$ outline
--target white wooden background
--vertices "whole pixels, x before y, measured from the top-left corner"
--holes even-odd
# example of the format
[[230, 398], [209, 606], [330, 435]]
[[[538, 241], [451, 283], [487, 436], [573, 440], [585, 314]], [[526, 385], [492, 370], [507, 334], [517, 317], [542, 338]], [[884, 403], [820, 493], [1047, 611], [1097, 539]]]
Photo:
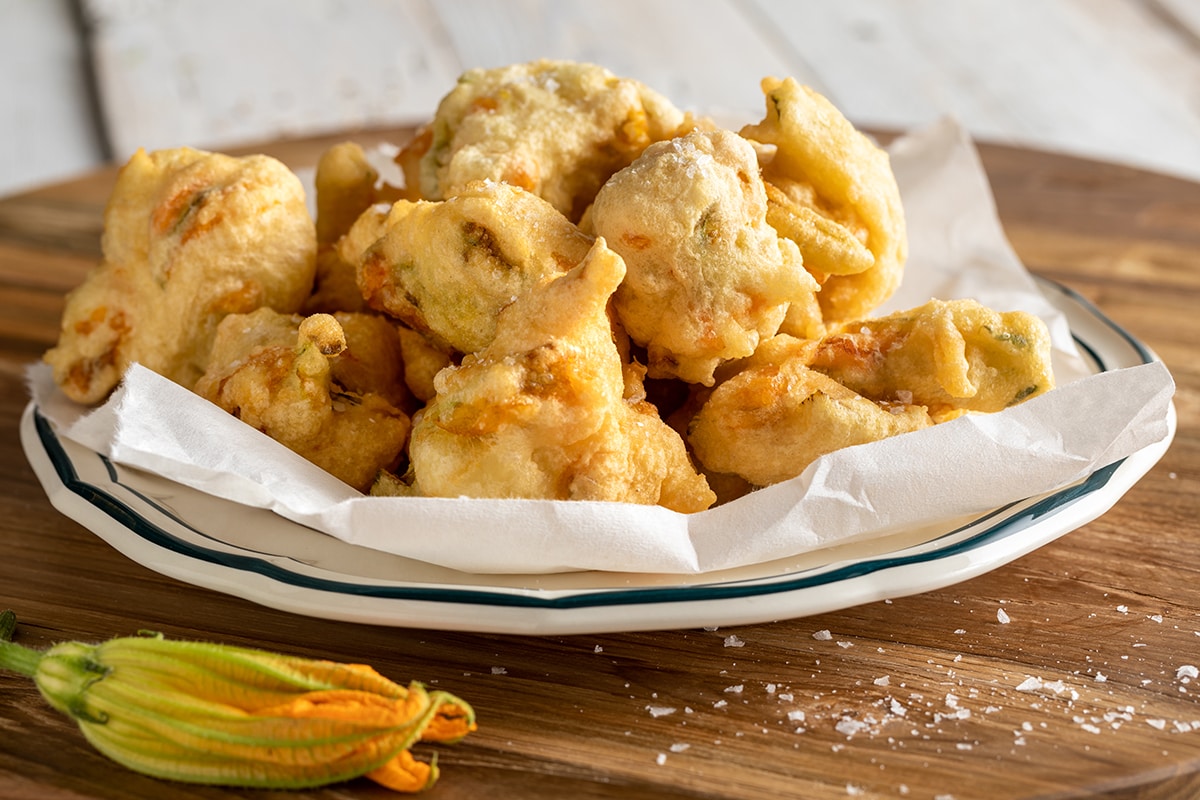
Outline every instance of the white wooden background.
[[686, 108], [761, 114], [760, 77], [791, 74], [823, 92], [858, 124], [908, 129], [951, 113], [979, 138], [1118, 161], [1200, 179], [1200, 0], [507, 0], [0, 0], [0, 194], [59, 179], [109, 159], [123, 160], [135, 147], [196, 146], [218, 148], [284, 134], [316, 133], [350, 125], [392, 124], [424, 119], [463, 69], [547, 57], [595, 61], [622, 75], [642, 79]]

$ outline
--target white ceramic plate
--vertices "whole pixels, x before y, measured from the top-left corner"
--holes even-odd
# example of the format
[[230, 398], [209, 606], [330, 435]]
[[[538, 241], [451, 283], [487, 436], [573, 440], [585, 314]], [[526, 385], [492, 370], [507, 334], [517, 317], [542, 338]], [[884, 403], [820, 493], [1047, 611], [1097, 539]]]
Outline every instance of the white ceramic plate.
[[[176, 579], [300, 614], [374, 624], [500, 633], [567, 634], [747, 624], [804, 616], [948, 586], [999, 567], [1075, 529], [1104, 513], [1162, 457], [1176, 427], [1172, 405], [1167, 438], [1060, 491], [1027, 499], [949, 527], [933, 527], [745, 568], [693, 576], [584, 572], [529, 576], [467, 574], [353, 545], [260, 510], [221, 500], [148, 473], [119, 465], [57, 434], [31, 403], [21, 421], [21, 439], [28, 458], [54, 506], [136, 562]], [[1047, 297], [1066, 314], [1076, 341], [1097, 372], [1154, 361], [1149, 350], [1069, 289], [1042, 281]]]

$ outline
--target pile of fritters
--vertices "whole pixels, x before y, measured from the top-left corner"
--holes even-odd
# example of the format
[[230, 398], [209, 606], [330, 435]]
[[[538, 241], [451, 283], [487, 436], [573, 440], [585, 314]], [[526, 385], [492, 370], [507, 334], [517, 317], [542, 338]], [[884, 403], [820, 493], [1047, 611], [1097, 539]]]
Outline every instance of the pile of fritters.
[[764, 79], [766, 117], [735, 132], [680, 111], [656, 91], [594, 65], [546, 60], [466, 73], [396, 159], [407, 185], [387, 185], [356, 143], [330, 147], [316, 168], [316, 220], [309, 219], [298, 179], [280, 164], [261, 155], [242, 159], [184, 149], [137, 154], [121, 172], [106, 214], [103, 261], [68, 299], [59, 344], [45, 355], [62, 390], [82, 403], [101, 401], [135, 360], [203, 396], [351, 485], [379, 495], [600, 500], [652, 504], [690, 513], [798, 475], [821, 454], [937, 424], [965, 413], [995, 412], [1052, 388], [1049, 336], [1043, 322], [1025, 312], [997, 312], [969, 300], [939, 301], [878, 319], [870, 316], [900, 284], [907, 252], [904, 212], [887, 155], [818, 94], [790, 80]]

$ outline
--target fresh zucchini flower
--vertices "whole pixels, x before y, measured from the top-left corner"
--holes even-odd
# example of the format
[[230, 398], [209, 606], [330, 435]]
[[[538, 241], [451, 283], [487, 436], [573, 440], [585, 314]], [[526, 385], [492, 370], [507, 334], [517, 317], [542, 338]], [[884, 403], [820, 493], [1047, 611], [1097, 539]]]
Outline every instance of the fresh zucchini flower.
[[428, 691], [416, 681], [404, 688], [367, 666], [285, 656], [260, 650], [201, 642], [168, 640], [156, 635], [116, 638], [95, 645], [67, 641], [40, 652], [8, 641], [16, 620], [11, 611], [0, 614], [0, 667], [28, 675], [53, 707], [75, 719], [86, 738], [104, 754], [128, 768], [157, 777], [185, 782], [263, 788], [298, 788], [319, 786], [364, 776], [396, 791], [414, 792], [429, 788], [439, 776], [435, 757], [426, 763], [413, 758], [409, 749], [418, 741], [455, 742], [477, 728], [471, 706], [446, 692]]

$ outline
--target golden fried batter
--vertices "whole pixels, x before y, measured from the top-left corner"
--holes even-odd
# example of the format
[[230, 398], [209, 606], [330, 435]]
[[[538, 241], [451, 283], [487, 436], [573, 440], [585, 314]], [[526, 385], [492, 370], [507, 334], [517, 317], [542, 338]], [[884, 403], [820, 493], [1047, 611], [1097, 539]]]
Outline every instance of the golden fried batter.
[[[423, 198], [434, 200], [451, 197], [473, 181], [487, 179], [507, 182], [541, 196], [574, 221], [578, 219], [607, 177], [630, 163], [648, 144], [677, 135], [689, 124], [687, 117], [662, 96], [635, 80], [621, 78], [596, 65], [564, 61], [542, 60], [492, 69], [473, 69], [462, 74], [456, 87], [442, 99], [428, 131], [417, 136], [409, 146], [422, 155], [403, 152], [397, 161], [408, 168], [407, 185], [420, 187]], [[419, 164], [419, 175], [410, 173], [414, 164]]]
[[658, 504], [686, 513], [708, 507], [716, 498], [692, 466], [682, 439], [658, 417], [636, 387], [626, 396], [627, 373], [618, 355], [606, 307], [625, 270], [621, 259], [599, 239], [585, 260], [565, 275], [522, 296], [501, 312], [494, 340], [484, 351], [464, 358], [461, 365], [440, 371], [435, 381], [437, 395], [415, 419], [409, 454], [416, 491], [431, 496], [514, 497], [552, 499], [583, 499]]
[[448, 354], [435, 346], [422, 334], [403, 325], [398, 325], [397, 330], [400, 341], [405, 382], [408, 389], [415, 398], [424, 403], [432, 399], [435, 395], [434, 378], [439, 371], [452, 364], [452, 360]]
[[355, 272], [355, 264], [343, 258], [337, 247], [338, 240], [348, 232], [358, 218], [375, 204], [390, 204], [402, 196], [402, 190], [384, 183], [378, 171], [371, 165], [362, 146], [354, 142], [343, 142], [327, 148], [318, 161], [315, 173], [316, 227], [318, 250], [314, 288], [304, 307], [305, 313], [348, 311], [365, 311], [365, 302], [358, 289]]
[[316, 166], [316, 223], [309, 218], [299, 180], [279, 162], [260, 155], [241, 159], [184, 148], [136, 154], [121, 171], [106, 211], [102, 261], [68, 299], [58, 344], [44, 356], [65, 394], [84, 403], [102, 400], [134, 361], [184, 385], [360, 491], [399, 496], [568, 499], [654, 504], [689, 514], [798, 475], [822, 454], [924, 428], [969, 412], [995, 412], [1052, 388], [1049, 333], [1034, 315], [993, 311], [973, 301], [938, 301], [878, 319], [867, 318], [901, 282], [908, 247], [903, 207], [888, 157], [817, 93], [793, 80], [763, 79], [767, 115], [737, 133], [699, 122], [644, 85], [591, 64], [545, 60], [465, 72], [426, 126], [395, 157], [408, 185], [388, 186], [357, 143], [330, 146]]
[[995, 412], [1053, 388], [1050, 336], [1044, 323], [1037, 317], [1021, 311], [1000, 313], [971, 300], [931, 301], [923, 306], [884, 317], [848, 324], [822, 340], [810, 365], [858, 393], [877, 401], [902, 402], [926, 406], [938, 420], [965, 411]]
[[332, 380], [345, 391], [357, 395], [376, 394], [397, 408], [414, 411], [417, 403], [407, 386], [404, 352], [398, 326], [392, 321], [376, 314], [361, 312], [337, 312], [333, 316], [342, 328], [347, 346], [331, 364]]
[[797, 182], [775, 174], [766, 185], [768, 200], [767, 221], [783, 235], [804, 246], [802, 250], [806, 269], [823, 280], [830, 275], [848, 275], [863, 272], [874, 266], [876, 258], [866, 246], [867, 230], [850, 215], [839, 214], [837, 209], [825, 207], [810, 185]]
[[[498, 312], [530, 289], [548, 281], [579, 264], [590, 248], [593, 241], [540, 197], [516, 187], [488, 180], [466, 185], [459, 194], [445, 201], [397, 201], [382, 224], [383, 234], [362, 254], [358, 269], [358, 284], [369, 305], [401, 320], [444, 349], [468, 354], [485, 348], [493, 336]], [[375, 218], [370, 211], [354, 228], [372, 228]]]
[[765, 78], [761, 85], [766, 96], [766, 117], [759, 123], [742, 128], [741, 134], [774, 150], [764, 155], [764, 178], [774, 187], [770, 219], [784, 235], [795, 238], [807, 265], [823, 282], [818, 298], [827, 323], [865, 317], [891, 295], [900, 283], [907, 254], [907, 236], [901, 199], [887, 154], [860, 132], [824, 97], [792, 79]]
[[[229, 315], [219, 325], [207, 371], [196, 383], [194, 391], [360, 491], [367, 491], [381, 470], [397, 465], [410, 429], [410, 418], [381, 394], [394, 389], [396, 364], [371, 364], [373, 359], [394, 357], [389, 347], [361, 341], [375, 323], [352, 313], [341, 316], [346, 328], [332, 315], [318, 314], [307, 317], [280, 314], [264, 308], [249, 314]], [[352, 362], [347, 366], [337, 364], [344, 357]], [[338, 371], [346, 384], [337, 381]]]
[[825, 375], [807, 367], [815, 344], [781, 334], [765, 342], [733, 375], [716, 386], [689, 425], [688, 440], [705, 472], [724, 473], [739, 476], [755, 486], [764, 486], [796, 477], [817, 457], [848, 446], [870, 442], [934, 424], [922, 406], [896, 404], [882, 405], [868, 400]]
[[766, 223], [767, 200], [754, 149], [745, 139], [730, 131], [695, 131], [683, 137], [652, 145], [630, 166], [615, 175], [599, 192], [587, 220], [596, 234], [604, 237], [625, 260], [629, 272], [614, 297], [617, 315], [632, 339], [647, 349], [650, 377], [678, 377], [688, 382], [712, 385], [714, 369], [722, 362], [751, 355], [760, 341], [775, 334], [792, 304], [808, 306], [818, 285], [802, 266], [798, 249]]
[[353, 266], [356, 272], [358, 266], [367, 250], [381, 238], [386, 231], [392, 206], [384, 204], [376, 204], [364, 210], [347, 231], [337, 240], [335, 248], [342, 259]]
[[301, 183], [282, 163], [262, 155], [239, 158], [181, 148], [147, 153], [139, 150], [120, 171], [105, 213], [102, 261], [67, 298], [58, 344], [44, 355], [60, 388], [70, 397], [84, 403], [100, 402], [119, 381], [127, 366], [135, 361], [190, 389], [203, 370], [217, 325], [226, 314], [247, 312], [265, 306], [289, 313], [298, 310], [312, 287], [316, 246], [314, 226], [306, 208]]

